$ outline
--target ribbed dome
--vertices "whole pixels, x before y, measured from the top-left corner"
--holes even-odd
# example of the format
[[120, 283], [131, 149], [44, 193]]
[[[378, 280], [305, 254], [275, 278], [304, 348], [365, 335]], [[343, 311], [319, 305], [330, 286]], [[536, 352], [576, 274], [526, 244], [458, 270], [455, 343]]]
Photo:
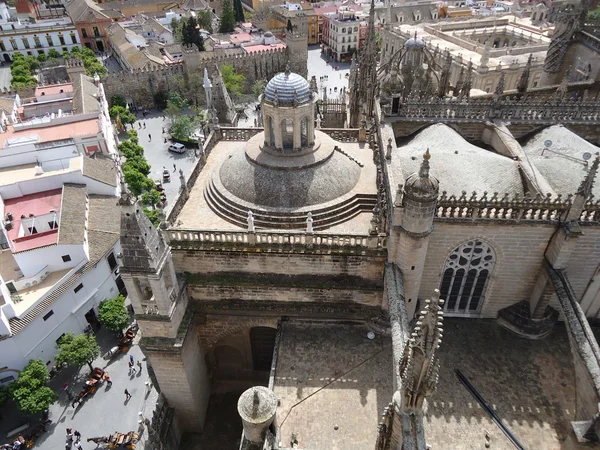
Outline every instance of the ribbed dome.
[[408, 50], [419, 50], [424, 48], [425, 47], [425, 43], [422, 39], [415, 36], [407, 40], [405, 44], [405, 48]]
[[309, 83], [301, 75], [287, 71], [276, 75], [270, 80], [265, 89], [265, 100], [269, 101], [276, 104], [293, 104], [295, 100], [297, 104], [307, 103], [310, 99], [310, 90]]

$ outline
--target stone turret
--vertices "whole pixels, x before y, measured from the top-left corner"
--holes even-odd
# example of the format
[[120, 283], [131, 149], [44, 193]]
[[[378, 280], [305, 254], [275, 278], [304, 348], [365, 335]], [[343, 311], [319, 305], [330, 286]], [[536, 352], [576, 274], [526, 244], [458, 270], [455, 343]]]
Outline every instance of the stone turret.
[[161, 235], [146, 216], [142, 209], [123, 185], [119, 204], [121, 211], [121, 276], [126, 287], [143, 337], [140, 344], [152, 368], [161, 391], [171, 405], [179, 412], [186, 412], [177, 417], [179, 430], [202, 430], [210, 393], [207, 368], [198, 341], [193, 333], [187, 333], [192, 317], [184, 318], [188, 300], [186, 292], [178, 282], [175, 272], [170, 248]]
[[287, 33], [285, 41], [286, 43], [288, 60], [291, 71], [300, 75], [306, 79], [308, 76], [307, 63], [308, 57], [308, 42], [306, 33], [302, 30], [298, 31], [296, 30]]
[[401, 270], [404, 278], [405, 297], [407, 304], [407, 316], [412, 318], [417, 307], [419, 292], [429, 240], [429, 236], [433, 229], [434, 214], [439, 192], [439, 181], [430, 175], [429, 161], [431, 156], [427, 148], [419, 172], [411, 175], [406, 179], [403, 189], [398, 192], [394, 209], [394, 228], [391, 234], [391, 245], [389, 254], [390, 262], [395, 262]]
[[244, 434], [244, 439], [254, 444], [262, 444], [265, 439], [266, 432], [275, 419], [278, 401], [274, 392], [266, 387], [260, 386], [255, 386], [245, 391], [239, 398], [237, 408], [243, 424]]

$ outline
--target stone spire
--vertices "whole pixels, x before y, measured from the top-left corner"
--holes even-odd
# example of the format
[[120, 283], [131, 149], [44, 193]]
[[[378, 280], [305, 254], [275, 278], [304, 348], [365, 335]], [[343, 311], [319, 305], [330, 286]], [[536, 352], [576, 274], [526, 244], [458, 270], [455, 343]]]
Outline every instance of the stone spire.
[[460, 72], [456, 84], [454, 88], [453, 95], [459, 99], [462, 95], [462, 91], [465, 80], [465, 71], [463, 66], [461, 66]]
[[440, 346], [443, 333], [443, 308], [444, 300], [439, 298], [440, 292], [436, 289], [432, 298], [425, 300], [425, 305], [418, 315], [410, 337], [406, 343], [399, 365], [399, 371], [402, 382], [400, 393], [401, 399], [399, 407], [402, 412], [411, 414], [423, 412], [424, 399], [435, 391], [438, 379], [439, 364], [436, 358], [436, 351]]
[[584, 179], [580, 185], [573, 198], [564, 222], [578, 221], [585, 207], [586, 202], [592, 197], [592, 191], [593, 187], [600, 163], [600, 156], [596, 156], [589, 169]]
[[211, 109], [213, 105], [212, 104], [213, 100], [212, 99], [212, 84], [210, 79], [208, 75], [207, 69], [205, 67], [204, 72], [203, 87], [204, 87], [206, 98], [206, 109], [209, 110]]
[[462, 97], [468, 99], [470, 96], [470, 92], [472, 88], [472, 84], [473, 66], [472, 60], [469, 60], [466, 71], [466, 78], [462, 88]]
[[557, 88], [555, 95], [556, 100], [560, 102], [566, 100], [568, 92], [568, 70], [561, 82]]
[[492, 42], [491, 44], [491, 39], [487, 39], [489, 40], [486, 40], [480, 61], [480, 68], [487, 68], [489, 60], [491, 48]]
[[447, 50], [445, 50], [446, 55], [443, 68], [441, 73], [438, 91], [438, 95], [440, 98], [445, 97], [449, 90], [450, 84], [450, 77], [452, 62], [452, 54]]
[[366, 97], [365, 101], [366, 105], [366, 113], [369, 118], [371, 118], [374, 110], [375, 94], [377, 86], [377, 79], [376, 75], [377, 71], [376, 63], [377, 48], [375, 28], [375, 0], [371, 0], [368, 24], [368, 29], [367, 44], [365, 48], [365, 53], [363, 61], [361, 61], [361, 73], [364, 69], [364, 77], [361, 81], [361, 87]]
[[517, 85], [517, 90], [521, 96], [526, 93], [528, 87], [531, 69], [533, 56], [534, 55], [530, 54], [525, 68], [521, 75]]
[[504, 72], [502, 72], [497, 84], [495, 91], [495, 100], [499, 100], [504, 92], [505, 80], [505, 76]]

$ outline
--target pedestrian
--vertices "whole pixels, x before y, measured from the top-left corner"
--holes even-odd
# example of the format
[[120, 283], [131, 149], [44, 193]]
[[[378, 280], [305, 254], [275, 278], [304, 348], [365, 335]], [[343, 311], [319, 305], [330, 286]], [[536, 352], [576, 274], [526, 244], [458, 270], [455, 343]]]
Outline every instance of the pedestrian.
[[151, 139], [151, 134], [148, 135], [150, 142], [152, 138]]
[[74, 435], [76, 439], [76, 440], [80, 440], [81, 439], [81, 435], [79, 431], [77, 430], [74, 431]]
[[105, 381], [106, 381], [108, 385], [112, 385], [112, 380], [111, 382], [110, 377], [108, 373], [108, 372], [105, 371], [104, 376], [103, 376]]
[[[130, 363], [134, 364], [132, 363], [134, 363], [134, 359], [133, 355], [130, 354], [130, 359], [129, 357]], [[164, 169], [164, 166], [163, 167]]]
[[67, 442], [71, 442], [73, 438], [73, 435], [72, 428], [67, 428], [66, 431], [66, 436]]
[[82, 448], [80, 440], [76, 439], [78, 440], [75, 440], [74, 445], [77, 450], [82, 450]]
[[130, 399], [132, 396], [126, 388], [124, 391], [124, 393], [126, 397], [126, 401]]
[[164, 127], [162, 127], [162, 128], [162, 132], [164, 135], [165, 131]]
[[146, 125], [144, 121], [143, 126], [143, 128], [146, 129]]
[[136, 368], [132, 365], [130, 368], [130, 375], [135, 375], [136, 373]]
[[175, 173], [177, 169], [176, 166], [175, 162], [173, 165], [174, 170], [172, 171]]
[[138, 362], [136, 363], [139, 370], [141, 373], [142, 367], [142, 363], [140, 361], [136, 361]]

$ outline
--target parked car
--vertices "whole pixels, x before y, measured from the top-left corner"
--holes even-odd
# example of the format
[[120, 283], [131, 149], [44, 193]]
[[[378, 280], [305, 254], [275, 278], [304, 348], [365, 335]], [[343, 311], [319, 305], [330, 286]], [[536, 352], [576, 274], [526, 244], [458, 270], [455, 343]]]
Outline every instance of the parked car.
[[185, 153], [186, 149], [186, 148], [183, 144], [179, 143], [174, 143], [170, 145], [169, 144], [168, 150], [177, 153], [181, 153], [179, 154]]

